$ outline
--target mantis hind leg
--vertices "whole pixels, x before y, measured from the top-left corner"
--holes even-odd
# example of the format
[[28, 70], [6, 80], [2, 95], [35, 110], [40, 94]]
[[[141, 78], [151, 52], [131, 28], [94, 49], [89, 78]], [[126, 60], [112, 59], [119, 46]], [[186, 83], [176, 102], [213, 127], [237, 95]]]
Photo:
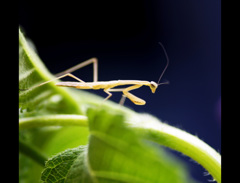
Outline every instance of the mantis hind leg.
[[46, 84], [53, 81], [63, 78], [68, 76], [73, 78], [82, 83], [86, 83], [85, 82], [77, 77], [70, 73], [66, 73], [68, 74], [65, 74], [56, 78], [50, 80], [37, 85], [32, 87], [33, 88], [24, 89], [20, 89], [20, 91], [31, 90], [38, 87]]
[[94, 57], [94, 58], [89, 59], [68, 69], [55, 75], [57, 77], [61, 76], [68, 73], [71, 73], [90, 64], [93, 63], [93, 82], [97, 82], [98, 80], [98, 62], [97, 58]]
[[86, 83], [85, 82], [72, 74], [70, 73], [75, 71], [92, 63], [93, 63], [93, 78], [94, 82], [97, 82], [98, 80], [98, 63], [97, 58], [92, 58], [90, 59], [85, 61], [70, 68], [66, 70], [55, 75], [57, 77], [53, 79], [42, 83], [31, 88], [25, 89], [19, 89], [19, 91], [25, 91], [31, 89], [33, 89], [46, 84], [50, 82], [55, 81], [55, 80], [63, 78], [67, 76], [71, 77], [82, 83]]

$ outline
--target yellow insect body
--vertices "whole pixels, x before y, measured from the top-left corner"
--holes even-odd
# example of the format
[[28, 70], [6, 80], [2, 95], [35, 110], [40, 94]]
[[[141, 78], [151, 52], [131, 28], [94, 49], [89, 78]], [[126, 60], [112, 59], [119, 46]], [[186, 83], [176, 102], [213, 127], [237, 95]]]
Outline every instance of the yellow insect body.
[[[125, 96], [131, 100], [134, 104], [139, 105], [145, 105], [146, 102], [130, 93], [128, 91], [139, 88], [140, 87], [144, 85], [149, 86], [153, 94], [159, 85], [152, 81], [150, 82], [146, 81], [132, 80], [114, 80], [112, 81], [108, 81], [88, 82], [59, 82], [54, 85], [64, 87], [70, 87], [80, 89], [92, 89], [96, 90], [100, 89], [104, 89], [104, 90], [109, 96], [104, 100], [106, 100], [112, 96], [112, 94], [108, 91], [114, 92], [119, 91], [117, 92], [122, 91]], [[121, 86], [124, 85], [134, 85], [126, 88], [116, 88], [116, 89], [113, 87]]]
[[58, 86], [67, 87], [71, 87], [79, 89], [95, 89], [95, 90], [107, 88], [112, 88], [123, 85], [136, 85], [136, 84], [149, 86], [151, 89], [153, 88], [152, 92], [154, 93], [158, 85], [157, 84], [154, 86], [150, 86], [152, 85], [151, 82], [146, 81], [132, 80], [114, 80], [112, 81], [107, 81], [89, 82], [59, 82], [54, 85]]
[[[146, 102], [144, 100], [137, 97], [130, 93], [129, 92], [129, 91], [140, 88], [140, 87], [144, 85], [149, 87], [154, 94], [156, 90], [159, 85], [164, 84], [168, 84], [168, 82], [163, 83], [159, 83], [165, 71], [168, 66], [169, 60], [165, 49], [161, 43], [159, 43], [162, 47], [165, 53], [167, 59], [167, 63], [162, 73], [159, 78], [158, 83], [157, 83], [153, 81], [149, 82], [150, 81], [130, 80], [124, 80], [102, 81], [98, 81], [98, 62], [96, 58], [92, 58], [75, 66], [68, 69], [56, 75], [57, 77], [51, 80], [42, 83], [30, 89], [32, 89], [36, 87], [38, 87], [61, 78], [66, 77], [68, 76], [73, 78], [79, 82], [59, 82], [54, 85], [64, 87], [70, 87], [80, 89], [95, 89], [93, 90], [103, 89], [105, 93], [109, 94], [108, 95], [105, 99], [105, 100], [109, 99], [112, 95], [113, 94], [109, 92], [123, 92], [123, 97], [120, 102], [122, 106], [126, 97], [130, 99], [134, 104], [139, 105], [145, 105]], [[93, 82], [85, 82], [72, 74], [70, 73], [75, 71], [92, 63], [93, 65]], [[114, 88], [118, 86], [123, 86], [124, 85], [132, 85], [125, 88]]]

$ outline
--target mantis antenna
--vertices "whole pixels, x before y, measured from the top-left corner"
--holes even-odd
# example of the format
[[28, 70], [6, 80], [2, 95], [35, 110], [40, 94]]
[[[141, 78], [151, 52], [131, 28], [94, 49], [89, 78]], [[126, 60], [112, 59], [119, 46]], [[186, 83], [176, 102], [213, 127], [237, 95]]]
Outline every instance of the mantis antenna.
[[169, 64], [169, 58], [165, 49], [162, 43], [160, 41], [159, 43], [163, 50], [166, 58], [167, 59], [167, 63], [162, 73], [159, 78], [158, 82], [157, 83], [158, 85], [165, 84], [169, 83], [170, 82], [164, 83], [160, 83], [161, 79], [167, 68]]

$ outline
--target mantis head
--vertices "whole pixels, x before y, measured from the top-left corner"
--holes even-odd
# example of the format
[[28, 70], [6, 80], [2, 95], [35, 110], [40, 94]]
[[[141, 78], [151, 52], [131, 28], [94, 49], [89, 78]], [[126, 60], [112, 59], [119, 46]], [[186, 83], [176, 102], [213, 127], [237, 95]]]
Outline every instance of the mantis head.
[[153, 94], [154, 92], [155, 94], [156, 88], [157, 90], [158, 84], [156, 82], [152, 81], [151, 81], [149, 86]]

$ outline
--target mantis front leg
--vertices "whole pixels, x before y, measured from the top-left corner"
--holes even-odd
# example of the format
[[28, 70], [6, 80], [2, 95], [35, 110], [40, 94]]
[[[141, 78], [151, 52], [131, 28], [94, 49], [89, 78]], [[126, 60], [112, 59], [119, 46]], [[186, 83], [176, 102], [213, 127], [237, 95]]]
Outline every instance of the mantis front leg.
[[139, 105], [145, 105], [146, 102], [143, 100], [128, 92], [130, 91], [141, 87], [142, 85], [137, 84], [132, 86], [131, 86], [123, 90], [123, 95], [124, 93], [125, 97], [129, 98], [134, 104]]
[[107, 89], [103, 90], [110, 95], [105, 99], [105, 100], [109, 99], [112, 95], [113, 94], [109, 93], [109, 91], [116, 92], [123, 92], [124, 95], [122, 97], [119, 104], [122, 105], [123, 105], [126, 97], [130, 99], [134, 104], [139, 105], [145, 105], [146, 102], [143, 100], [130, 93], [129, 92], [129, 91], [140, 88], [143, 85], [139, 84], [137, 84], [126, 88], [119, 88], [115, 89], [109, 88], [106, 90]]

